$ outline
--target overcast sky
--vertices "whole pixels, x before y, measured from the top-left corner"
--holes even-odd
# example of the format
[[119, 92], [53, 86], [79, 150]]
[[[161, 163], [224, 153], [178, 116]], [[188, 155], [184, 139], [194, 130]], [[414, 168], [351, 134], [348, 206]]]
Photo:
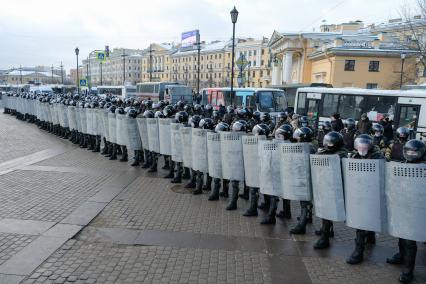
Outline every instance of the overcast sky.
[[234, 4], [240, 13], [236, 28], [236, 36], [270, 37], [274, 30], [287, 31], [311, 31], [318, 28], [323, 19], [328, 23], [339, 23], [352, 20], [361, 20], [367, 23], [382, 22], [399, 16], [400, 7], [405, 4], [412, 5], [416, 0], [233, 0], [141, 0], [137, 1], [123, 0], [112, 1], [108, 0], [44, 0], [40, 1], [30, 0], [19, 0], [13, 1], [1, 0], [0, 11], [0, 69], [23, 66], [48, 65], [60, 66], [61, 60], [67, 70], [75, 66], [75, 57], [74, 50], [77, 45], [80, 49], [80, 56], [85, 58], [92, 49], [102, 49], [106, 44], [111, 47], [145, 48], [152, 42], [179, 42], [181, 32], [199, 28], [202, 40], [210, 41], [215, 39], [226, 40], [232, 36], [232, 27], [229, 13]]

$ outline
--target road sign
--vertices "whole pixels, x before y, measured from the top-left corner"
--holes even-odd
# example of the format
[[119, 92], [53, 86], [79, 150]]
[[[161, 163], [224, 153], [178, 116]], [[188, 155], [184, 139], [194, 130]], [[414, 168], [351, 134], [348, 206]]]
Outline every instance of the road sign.
[[97, 52], [96, 53], [96, 57], [98, 61], [102, 61], [102, 62], [106, 60], [106, 53], [103, 51], [99, 51]]
[[243, 70], [247, 67], [249, 62], [247, 60], [244, 54], [242, 53], [241, 53], [239, 58], [237, 59], [236, 63], [237, 67], [241, 70]]
[[240, 86], [241, 85], [245, 84], [246, 80], [246, 78], [245, 74], [240, 72], [237, 78], [237, 82]]
[[87, 86], [87, 79], [82, 78], [84, 79], [79, 79], [79, 85], [82, 86]]

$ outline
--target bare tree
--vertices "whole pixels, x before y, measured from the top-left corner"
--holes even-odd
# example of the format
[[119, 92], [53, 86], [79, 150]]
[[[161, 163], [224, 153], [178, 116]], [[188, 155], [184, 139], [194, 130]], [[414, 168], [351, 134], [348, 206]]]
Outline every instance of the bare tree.
[[401, 31], [405, 39], [410, 39], [405, 43], [411, 46], [408, 47], [413, 48], [419, 52], [417, 59], [419, 64], [426, 68], [426, 0], [417, 0], [414, 9], [407, 5], [402, 6], [400, 12], [406, 24], [406, 28], [402, 28]]

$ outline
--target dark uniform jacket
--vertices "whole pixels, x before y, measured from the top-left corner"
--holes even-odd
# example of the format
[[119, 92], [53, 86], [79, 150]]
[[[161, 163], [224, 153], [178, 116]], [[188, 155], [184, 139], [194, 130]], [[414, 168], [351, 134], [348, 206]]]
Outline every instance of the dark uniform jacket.
[[357, 130], [359, 134], [370, 134], [372, 127], [372, 123], [367, 117], [366, 120], [359, 120], [357, 124]]

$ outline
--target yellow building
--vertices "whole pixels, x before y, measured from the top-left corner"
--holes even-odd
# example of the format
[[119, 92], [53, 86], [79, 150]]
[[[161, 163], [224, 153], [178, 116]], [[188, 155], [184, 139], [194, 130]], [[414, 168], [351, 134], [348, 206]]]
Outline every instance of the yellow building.
[[152, 43], [148, 48], [144, 50], [142, 57], [142, 65], [141, 67], [142, 71], [141, 82], [150, 82], [171, 81], [171, 55], [175, 49], [172, 44], [164, 43], [160, 44]]
[[363, 28], [362, 22], [357, 21], [336, 25], [321, 25], [321, 32], [282, 33], [275, 31], [269, 43], [273, 59], [272, 74], [272, 85], [286, 85], [296, 83], [324, 83], [331, 84], [335, 87], [347, 87], [395, 89], [400, 87], [401, 79], [401, 71], [402, 63], [404, 61], [403, 84], [415, 81], [416, 73], [415, 65], [418, 52], [408, 48], [397, 39], [385, 34], [373, 34], [359, 31]]

